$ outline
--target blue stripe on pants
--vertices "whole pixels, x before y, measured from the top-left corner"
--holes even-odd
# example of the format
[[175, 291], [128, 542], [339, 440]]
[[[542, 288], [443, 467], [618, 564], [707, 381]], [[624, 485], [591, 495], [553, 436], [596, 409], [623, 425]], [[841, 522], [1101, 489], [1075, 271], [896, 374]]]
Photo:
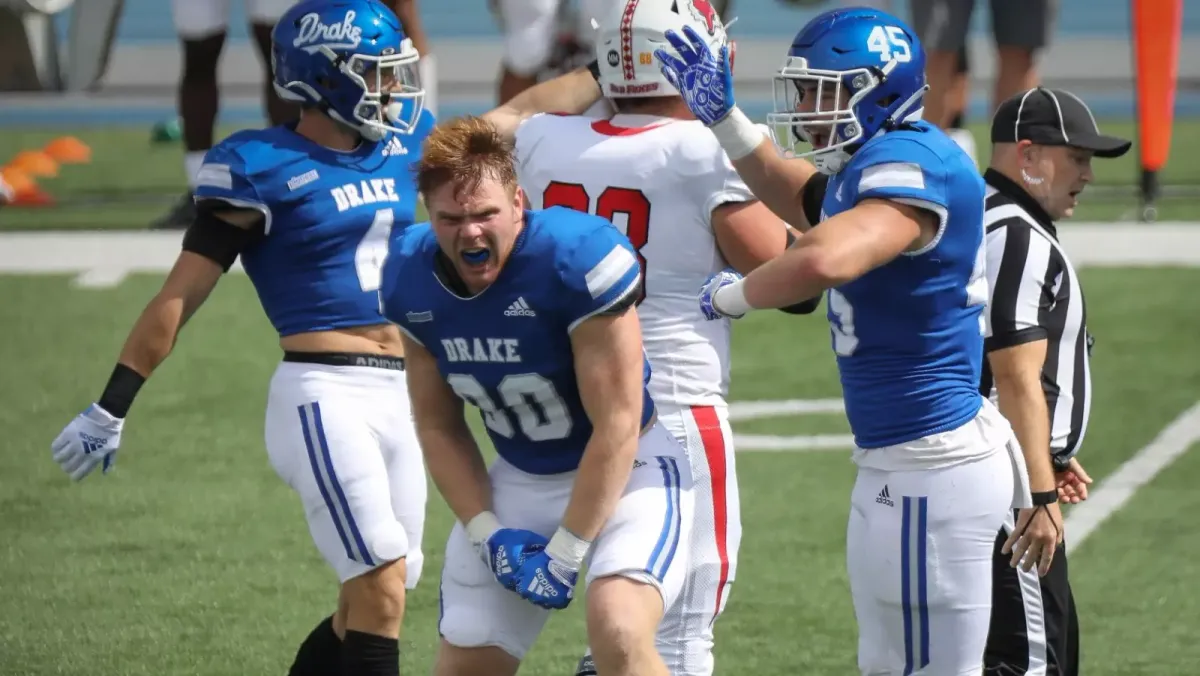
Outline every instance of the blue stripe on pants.
[[908, 676], [929, 664], [929, 632], [927, 570], [927, 525], [928, 497], [905, 497], [902, 501], [901, 568], [901, 600], [904, 628], [905, 650], [905, 663], [904, 676]]
[[677, 464], [674, 459], [660, 456], [658, 460], [666, 489], [667, 507], [660, 536], [646, 566], [646, 571], [662, 582], [675, 554], [680, 536], [681, 517], [680, 510], [680, 479]]
[[324, 429], [319, 403], [313, 402], [298, 407], [311, 468], [316, 482], [348, 556], [352, 560], [371, 566], [376, 565], [371, 557], [351, 512], [344, 492], [337, 478]]

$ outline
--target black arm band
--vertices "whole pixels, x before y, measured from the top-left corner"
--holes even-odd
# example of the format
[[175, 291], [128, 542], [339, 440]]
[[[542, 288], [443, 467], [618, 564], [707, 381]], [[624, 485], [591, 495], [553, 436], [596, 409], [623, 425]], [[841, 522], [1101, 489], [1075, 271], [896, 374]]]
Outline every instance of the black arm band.
[[793, 315], [804, 315], [811, 314], [816, 311], [819, 306], [821, 299], [820, 295], [818, 297], [778, 309], [782, 312]]
[[636, 305], [640, 297], [641, 287], [640, 283], [632, 287], [621, 297], [611, 305], [602, 311], [597, 313], [597, 316], [619, 316]]
[[600, 76], [600, 70], [598, 60], [594, 59], [587, 65], [587, 68], [599, 86]]
[[1034, 492], [1031, 494], [1032, 498], [1032, 503], [1035, 507], [1046, 506], [1058, 502], [1058, 490], [1050, 490], [1052, 491]]
[[263, 236], [263, 228], [261, 223], [251, 228], [240, 227], [232, 224], [217, 216], [215, 211], [237, 209], [224, 204], [217, 206], [202, 203], [198, 206], [196, 218], [185, 234], [182, 246], [183, 250], [198, 254], [215, 262], [227, 272], [243, 250]]
[[97, 403], [100, 407], [116, 418], [125, 418], [140, 388], [146, 380], [143, 376], [124, 364], [118, 363]]
[[822, 205], [825, 195], [829, 178], [828, 175], [818, 173], [809, 179], [805, 184], [802, 190], [801, 197], [802, 208], [810, 226], [816, 226], [821, 220]]

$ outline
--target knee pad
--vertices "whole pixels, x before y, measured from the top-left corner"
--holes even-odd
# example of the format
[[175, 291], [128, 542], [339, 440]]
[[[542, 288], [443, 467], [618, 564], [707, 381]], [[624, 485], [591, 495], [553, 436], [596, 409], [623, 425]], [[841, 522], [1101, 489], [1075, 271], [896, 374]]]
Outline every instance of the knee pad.
[[406, 580], [405, 585], [407, 589], [414, 589], [419, 581], [423, 567], [424, 559], [423, 552], [418, 548], [413, 550], [409, 550], [405, 556], [406, 568]]
[[365, 529], [362, 533], [363, 543], [374, 564], [379, 565], [405, 557], [408, 553], [409, 547], [408, 537], [403, 528], [398, 522], [383, 523], [371, 529]]

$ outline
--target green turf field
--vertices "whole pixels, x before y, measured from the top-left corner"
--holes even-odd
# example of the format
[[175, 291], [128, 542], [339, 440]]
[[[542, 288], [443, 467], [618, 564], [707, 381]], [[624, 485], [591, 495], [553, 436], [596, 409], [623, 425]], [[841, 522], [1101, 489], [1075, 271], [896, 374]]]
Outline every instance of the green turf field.
[[[93, 147], [93, 161], [85, 166], [65, 166], [58, 177], [42, 181], [42, 185], [59, 203], [53, 208], [0, 209], [0, 230], [55, 229], [141, 229], [164, 211], [184, 190], [181, 147], [177, 144], [151, 145], [149, 129], [82, 129], [77, 136]], [[1174, 131], [1171, 161], [1162, 176], [1162, 183], [1173, 187], [1160, 204], [1159, 220], [1193, 220], [1200, 192], [1200, 120], [1179, 120]], [[1119, 159], [1096, 161], [1097, 186], [1086, 194], [1076, 217], [1081, 222], [1135, 219], [1137, 203], [1134, 188], [1138, 175], [1136, 150]], [[62, 132], [5, 129], [0, 136], [0, 166], [8, 162], [18, 151], [39, 148]], [[1108, 122], [1102, 125], [1106, 132], [1134, 139], [1133, 125], [1126, 122]], [[979, 125], [972, 127], [982, 153], [987, 153], [988, 130]], [[226, 128], [219, 137], [234, 130]]]
[[[70, 276], [0, 276], [0, 324], [7, 332], [0, 346], [0, 426], [10, 440], [0, 447], [0, 589], [0, 674], [16, 676], [262, 675], [284, 673], [298, 641], [333, 606], [335, 581], [311, 544], [298, 502], [271, 470], [263, 447], [262, 418], [268, 380], [280, 353], [245, 275], [229, 275], [186, 329], [174, 353], [144, 389], [128, 421], [117, 472], [72, 485], [50, 459], [49, 443], [65, 422], [98, 395], [128, 328], [162, 278], [142, 273], [114, 285], [83, 289]], [[848, 499], [854, 471], [845, 450], [836, 450], [740, 453], [738, 459], [745, 531], [739, 576], [718, 631], [718, 674], [767, 676], [854, 674], [855, 633], [842, 556]], [[1186, 454], [1095, 530], [1070, 563], [1083, 623], [1084, 672], [1092, 676], [1200, 674], [1200, 645], [1192, 638], [1199, 616], [1200, 540], [1195, 537], [1195, 515], [1200, 506], [1200, 453]], [[1199, 399], [1200, 268], [1090, 268], [1081, 273], [1089, 295], [1089, 327], [1095, 335], [1095, 406], [1082, 460], [1100, 482]], [[838, 398], [840, 394], [824, 318], [759, 313], [736, 325], [732, 401]], [[424, 583], [411, 595], [403, 642], [403, 674], [428, 674], [436, 639], [437, 577], [451, 516], [431, 490]], [[578, 606], [556, 617], [530, 656], [523, 675], [568, 676], [584, 638]], [[736, 432], [763, 435], [846, 434], [841, 414], [785, 415], [735, 425]], [[1171, 444], [1187, 447], [1200, 431], [1195, 415], [1180, 434], [1167, 435]], [[1118, 493], [1106, 486], [1095, 494], [1096, 505]], [[59, 253], [49, 244], [40, 254], [52, 259]], [[9, 240], [0, 235], [0, 259]]]

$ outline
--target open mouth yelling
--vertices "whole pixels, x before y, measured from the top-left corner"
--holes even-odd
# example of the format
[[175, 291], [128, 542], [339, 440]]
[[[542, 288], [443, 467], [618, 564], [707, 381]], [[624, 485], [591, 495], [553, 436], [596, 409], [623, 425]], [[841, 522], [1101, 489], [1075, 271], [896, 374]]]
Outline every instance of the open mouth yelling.
[[485, 247], [469, 247], [461, 250], [460, 255], [463, 261], [469, 265], [474, 266], [483, 266], [490, 260], [491, 252], [489, 248]]

